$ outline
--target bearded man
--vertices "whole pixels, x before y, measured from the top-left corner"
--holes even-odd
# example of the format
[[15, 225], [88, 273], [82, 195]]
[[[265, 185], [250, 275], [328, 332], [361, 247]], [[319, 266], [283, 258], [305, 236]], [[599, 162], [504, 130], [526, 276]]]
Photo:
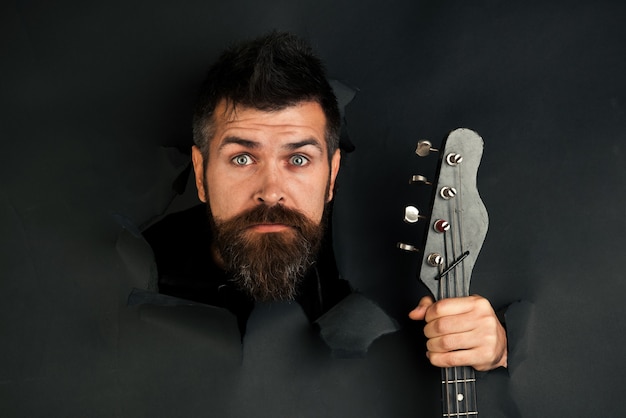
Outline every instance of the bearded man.
[[[325, 241], [329, 212], [341, 159], [339, 147], [340, 117], [336, 99], [321, 62], [306, 43], [291, 34], [275, 33], [238, 45], [224, 52], [210, 70], [201, 91], [194, 115], [192, 157], [198, 196], [204, 205], [169, 217], [144, 233], [154, 250], [159, 272], [159, 289], [162, 293], [226, 308], [237, 316], [242, 332], [256, 301], [298, 300], [310, 321], [314, 321], [351, 293], [350, 285], [339, 277], [330, 245]], [[427, 320], [428, 353], [431, 363], [441, 367], [468, 365], [482, 371], [507, 365], [506, 335], [488, 301], [478, 296], [436, 302], [425, 297], [410, 315], [413, 320]]]

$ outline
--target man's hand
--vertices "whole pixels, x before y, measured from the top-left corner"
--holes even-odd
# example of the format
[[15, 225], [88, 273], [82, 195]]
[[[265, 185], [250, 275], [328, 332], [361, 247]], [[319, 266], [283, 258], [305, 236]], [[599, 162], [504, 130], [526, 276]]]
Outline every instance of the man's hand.
[[416, 308], [408, 314], [412, 320], [425, 320], [424, 334], [428, 338], [427, 345], [427, 356], [432, 364], [439, 367], [470, 366], [480, 371], [490, 370], [499, 367], [507, 367], [507, 338], [505, 330], [498, 320], [494, 311], [488, 300], [479, 296], [464, 297], [443, 299], [435, 303], [431, 297], [423, 297]]

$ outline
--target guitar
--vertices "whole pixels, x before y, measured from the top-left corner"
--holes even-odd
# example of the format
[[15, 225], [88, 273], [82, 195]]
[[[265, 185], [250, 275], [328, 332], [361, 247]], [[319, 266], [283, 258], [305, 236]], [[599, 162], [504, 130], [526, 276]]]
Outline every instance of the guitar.
[[[419, 277], [437, 300], [445, 298], [468, 296], [472, 270], [485, 238], [488, 227], [488, 214], [476, 188], [476, 177], [483, 151], [483, 140], [479, 135], [468, 129], [458, 129], [451, 132], [442, 144], [436, 178], [431, 182], [422, 175], [414, 175], [409, 182], [433, 186], [431, 203], [430, 217], [422, 216], [414, 206], [408, 206], [405, 210], [405, 221], [412, 224], [420, 219], [428, 219], [429, 223], [422, 252], [410, 244], [399, 243], [398, 247], [404, 250], [419, 252], [422, 258], [420, 268]], [[471, 417], [478, 415], [474, 369], [470, 367], [442, 368], [442, 397], [443, 417]], [[437, 151], [429, 141], [419, 141], [415, 153], [423, 157]]]

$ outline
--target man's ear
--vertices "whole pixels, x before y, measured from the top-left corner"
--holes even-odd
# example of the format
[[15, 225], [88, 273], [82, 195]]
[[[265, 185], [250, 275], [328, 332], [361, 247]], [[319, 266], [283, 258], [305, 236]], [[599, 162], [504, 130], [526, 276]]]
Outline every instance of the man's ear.
[[194, 169], [195, 177], [195, 181], [197, 189], [198, 196], [201, 201], [206, 203], [207, 196], [205, 194], [205, 188], [204, 181], [205, 177], [204, 168], [204, 160], [201, 151], [195, 144], [192, 148], [192, 160]]
[[334, 154], [331, 160], [329, 190], [328, 195], [327, 202], [329, 202], [334, 198], [334, 193], [335, 181], [339, 171], [341, 158], [341, 153], [339, 149], [337, 149]]

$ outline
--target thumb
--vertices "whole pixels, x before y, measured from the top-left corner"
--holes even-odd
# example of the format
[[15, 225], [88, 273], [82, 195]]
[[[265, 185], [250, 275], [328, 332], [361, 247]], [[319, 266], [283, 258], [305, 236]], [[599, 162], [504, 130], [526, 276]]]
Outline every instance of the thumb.
[[429, 296], [425, 296], [419, 302], [418, 306], [409, 313], [409, 318], [413, 320], [424, 320], [427, 310], [430, 306], [434, 304], [433, 298]]

